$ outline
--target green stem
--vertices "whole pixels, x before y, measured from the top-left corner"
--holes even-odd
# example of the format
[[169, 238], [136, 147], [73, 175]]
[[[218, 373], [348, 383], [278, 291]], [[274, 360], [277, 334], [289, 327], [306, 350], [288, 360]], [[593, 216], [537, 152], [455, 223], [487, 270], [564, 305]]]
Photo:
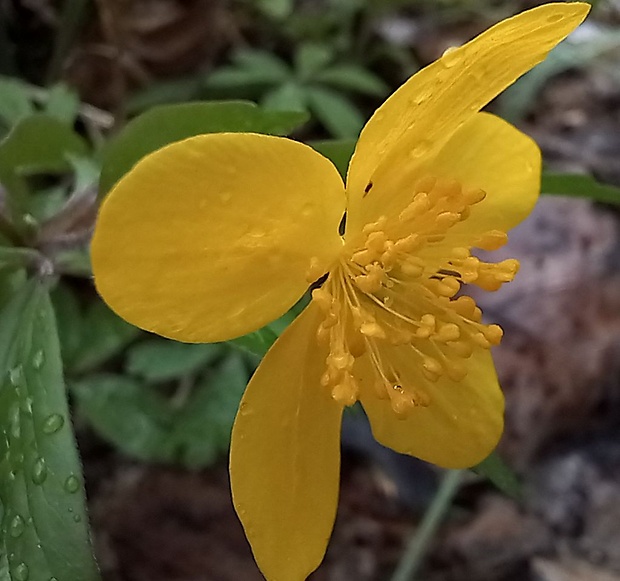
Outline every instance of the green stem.
[[436, 532], [450, 506], [463, 478], [464, 470], [451, 470], [446, 472], [441, 482], [440, 486], [419, 527], [410, 539], [403, 555], [390, 581], [411, 581], [421, 566], [429, 544]]

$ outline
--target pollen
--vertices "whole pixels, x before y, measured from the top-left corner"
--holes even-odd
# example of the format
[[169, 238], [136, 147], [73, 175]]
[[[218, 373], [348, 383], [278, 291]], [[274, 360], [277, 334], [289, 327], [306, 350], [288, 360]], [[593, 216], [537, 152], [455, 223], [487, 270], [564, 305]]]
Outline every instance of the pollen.
[[[500, 343], [503, 333], [498, 325], [483, 323], [481, 310], [467, 293], [467, 285], [475, 285], [485, 290], [494, 291], [513, 279], [519, 269], [518, 261], [510, 259], [497, 263], [485, 262], [472, 254], [472, 248], [494, 250], [504, 245], [508, 239], [504, 231], [492, 230], [471, 238], [471, 246], [463, 245], [464, 234], [452, 235], [452, 229], [469, 218], [476, 205], [485, 201], [486, 192], [479, 188], [466, 189], [457, 181], [426, 176], [413, 185], [409, 204], [394, 218], [383, 217], [365, 225], [357, 242], [345, 245], [340, 260], [322, 287], [314, 290], [312, 297], [324, 316], [317, 332], [317, 339], [330, 347], [321, 384], [341, 405], [353, 405], [365, 389], [369, 395], [388, 402], [397, 418], [408, 418], [416, 408], [432, 405], [434, 391], [441, 389], [442, 381], [460, 382], [467, 377], [469, 360], [475, 351], [488, 349]], [[368, 369], [372, 370], [373, 377], [367, 378]]]

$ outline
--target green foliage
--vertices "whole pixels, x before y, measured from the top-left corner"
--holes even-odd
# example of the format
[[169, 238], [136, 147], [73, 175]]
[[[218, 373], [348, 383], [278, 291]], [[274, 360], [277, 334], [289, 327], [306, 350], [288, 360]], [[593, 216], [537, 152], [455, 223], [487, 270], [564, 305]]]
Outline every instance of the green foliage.
[[[249, 374], [240, 354], [230, 353], [213, 371], [189, 380], [183, 369], [173, 370], [169, 359], [167, 369], [160, 368], [160, 377], [181, 376], [183, 382], [174, 396], [166, 397], [159, 391], [147, 386], [140, 378], [116, 375], [94, 375], [77, 382], [73, 387], [80, 411], [100, 435], [127, 454], [145, 461], [164, 462], [177, 462], [191, 468], [199, 468], [211, 464], [228, 450], [232, 425]], [[207, 346], [212, 348], [211, 352], [203, 351], [200, 366], [192, 362], [194, 369], [212, 361], [214, 356], [223, 353], [220, 346]], [[138, 366], [141, 376], [147, 370]], [[154, 379], [151, 369], [148, 379]], [[167, 349], [159, 344], [158, 350]]]
[[148, 382], [166, 381], [180, 378], [195, 373], [210, 364], [222, 355], [223, 347], [219, 344], [185, 344], [158, 338], [143, 341], [129, 349], [126, 367], [128, 374], [137, 376]]
[[46, 114], [35, 113], [18, 121], [4, 140], [0, 144], [0, 181], [8, 192], [8, 205], [17, 227], [22, 227], [26, 215], [30, 213], [31, 193], [26, 177], [42, 173], [62, 173], [70, 170], [69, 154], [84, 156], [87, 152], [87, 146], [84, 140], [79, 136], [66, 124]]
[[67, 286], [61, 285], [54, 290], [53, 301], [59, 315], [59, 333], [65, 364], [68, 370], [75, 374], [85, 373], [95, 369], [119, 353], [138, 336], [139, 330], [118, 317], [100, 300], [90, 302], [84, 310], [73, 293]]
[[250, 98], [258, 99], [263, 106], [272, 109], [308, 111], [335, 137], [348, 138], [357, 136], [364, 122], [364, 116], [355, 103], [348, 97], [348, 93], [378, 98], [386, 95], [389, 89], [382, 80], [362, 66], [352, 62], [335, 61], [337, 56], [330, 44], [313, 42], [301, 42], [293, 56], [292, 65], [269, 52], [258, 50], [241, 50], [234, 54], [229, 65], [215, 70], [206, 80], [205, 89], [227, 97], [242, 94]]
[[541, 191], [545, 194], [557, 195], [561, 195], [586, 198], [598, 202], [617, 205], [620, 204], [620, 188], [610, 185], [601, 183], [595, 180], [592, 176], [580, 174], [565, 174], [545, 172], [542, 177]]
[[32, 281], [19, 290], [0, 312], [0, 372], [2, 376], [2, 388], [0, 392], [0, 424], [2, 431], [0, 450], [0, 492], [2, 519], [2, 531], [0, 547], [2, 566], [14, 580], [48, 580], [53, 578], [80, 581], [97, 581], [99, 576], [91, 549], [80, 465], [75, 447], [67, 403], [54, 316], [46, 289], [40, 281]]
[[146, 155], [172, 142], [181, 140], [198, 134], [220, 132], [252, 132], [279, 135], [287, 134], [305, 121], [307, 116], [296, 112], [274, 111], [265, 111], [248, 102], [210, 102], [163, 106], [157, 107], [132, 120], [116, 138], [108, 143], [103, 154], [103, 166], [100, 182], [100, 195], [104, 195], [137, 161]]
[[332, 161], [343, 178], [346, 179], [346, 175], [349, 163], [354, 151], [356, 143], [354, 140], [329, 140], [312, 142], [309, 144], [317, 151]]
[[522, 496], [522, 489], [520, 481], [514, 473], [494, 451], [488, 457], [479, 464], [471, 469], [475, 473], [488, 479], [501, 491], [505, 494], [515, 499], [519, 500]]

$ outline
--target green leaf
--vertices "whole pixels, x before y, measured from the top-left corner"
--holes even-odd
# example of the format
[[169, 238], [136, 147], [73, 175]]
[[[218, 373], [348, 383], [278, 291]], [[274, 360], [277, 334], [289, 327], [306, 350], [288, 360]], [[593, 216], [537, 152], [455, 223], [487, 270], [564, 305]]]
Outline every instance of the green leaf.
[[103, 167], [100, 182], [100, 195], [106, 194], [112, 186], [144, 156], [170, 143], [199, 134], [218, 132], [250, 132], [285, 135], [306, 121], [307, 115], [296, 112], [266, 111], [249, 102], [231, 101], [194, 103], [156, 107], [129, 122], [123, 131], [107, 145], [103, 158]]
[[43, 114], [34, 114], [20, 121], [0, 144], [0, 181], [9, 192], [9, 200], [12, 213], [21, 217], [21, 213], [26, 212], [28, 191], [24, 180], [24, 176], [40, 173], [57, 173], [71, 170], [67, 155], [85, 155], [87, 149], [85, 141], [63, 122]]
[[261, 106], [268, 110], [281, 111], [296, 111], [303, 112], [307, 111], [307, 102], [305, 88], [294, 82], [288, 82], [269, 92], [261, 99]]
[[29, 248], [21, 248], [4, 246], [0, 246], [0, 269], [11, 268], [19, 268], [35, 264], [43, 259], [43, 256], [36, 250]]
[[50, 293], [52, 302], [56, 316], [59, 340], [61, 347], [62, 358], [67, 368], [72, 368], [76, 358], [82, 346], [82, 314], [79, 302], [75, 294], [69, 285], [67, 285], [61, 280]]
[[110, 442], [127, 455], [145, 461], [170, 461], [170, 445], [168, 437], [170, 430], [170, 410], [168, 402], [154, 390], [146, 387], [136, 380], [118, 375], [92, 375], [71, 385], [72, 392], [75, 396], [80, 414], [86, 417], [94, 430], [104, 439]]
[[5, 307], [0, 314], [0, 370], [3, 375], [3, 386], [0, 392], [0, 413], [3, 435], [0, 446], [0, 496], [3, 506], [1, 553], [8, 556], [9, 580], [29, 580], [69, 579], [73, 581], [94, 581], [100, 578], [91, 549], [80, 465], [70, 422], [53, 310], [46, 291], [39, 281], [31, 281]]
[[222, 364], [213, 375], [204, 380], [195, 389], [181, 413], [177, 416], [172, 437], [178, 458], [187, 467], [196, 469], [212, 464], [229, 449], [232, 426], [248, 379], [248, 373], [240, 356], [232, 353]]
[[197, 372], [221, 356], [224, 348], [221, 344], [186, 344], [168, 340], [156, 338], [140, 342], [129, 350], [126, 369], [129, 374], [136, 375], [147, 381], [166, 381]]
[[76, 92], [63, 83], [59, 83], [50, 88], [48, 92], [45, 108], [45, 113], [50, 116], [58, 120], [71, 126], [73, 125], [78, 115], [80, 105], [80, 101]]
[[343, 139], [341, 140], [330, 140], [310, 142], [309, 145], [314, 149], [332, 161], [345, 181], [349, 163], [355, 149], [356, 141], [352, 140]]
[[298, 78], [302, 81], [306, 81], [312, 79], [324, 69], [332, 60], [334, 56], [334, 52], [332, 48], [324, 44], [306, 42], [299, 46], [295, 55], [295, 71]]
[[15, 124], [24, 118], [29, 116], [34, 113], [34, 107], [30, 98], [29, 92], [22, 82], [15, 79], [0, 77], [0, 119], [7, 128], [11, 128]]
[[620, 204], [620, 188], [611, 185], [603, 184], [595, 180], [592, 176], [580, 174], [560, 174], [544, 172], [542, 177], [541, 190], [543, 194], [561, 195], [587, 198], [598, 202], [612, 204]]
[[273, 75], [268, 71], [260, 69], [248, 69], [229, 66], [231, 67], [222, 67], [213, 71], [209, 75], [204, 83], [204, 88], [208, 90], [221, 91], [231, 96], [236, 91], [245, 90], [251, 92], [260, 92], [272, 85], [277, 85], [287, 79], [280, 74]]
[[259, 69], [265, 74], [278, 81], [283, 81], [290, 77], [292, 72], [290, 67], [287, 63], [277, 56], [270, 52], [256, 49], [240, 49], [235, 52], [231, 60], [237, 65], [245, 69]]
[[486, 459], [476, 466], [471, 468], [473, 472], [490, 480], [496, 487], [507, 495], [518, 500], [522, 497], [522, 489], [520, 481], [514, 473], [494, 451]]
[[294, 0], [256, 0], [257, 7], [268, 17], [278, 20], [282, 20], [292, 13], [294, 6]]
[[277, 334], [268, 327], [264, 327], [256, 331], [230, 341], [229, 343], [247, 352], [262, 358], [267, 352], [278, 336]]
[[80, 347], [74, 358], [71, 370], [77, 373], [82, 373], [97, 367], [104, 362], [117, 354], [139, 335], [140, 330], [126, 322], [115, 314], [101, 301], [97, 301], [89, 307], [83, 318]]
[[356, 138], [358, 135], [364, 123], [364, 119], [361, 113], [352, 102], [338, 93], [329, 89], [318, 87], [312, 87], [308, 89], [308, 99], [311, 110], [324, 127], [335, 137], [340, 138]]
[[233, 352], [218, 368], [213, 374], [200, 381], [185, 400], [179, 403], [175, 397], [167, 401], [156, 389], [126, 377], [111, 375], [91, 376], [73, 385], [73, 391], [81, 412], [100, 436], [128, 455], [144, 461], [170, 462], [181, 463], [188, 467], [197, 468], [210, 465], [228, 449], [232, 425], [248, 376], [242, 358]]
[[143, 111], [152, 107], [164, 104], [176, 103], [196, 100], [204, 83], [201, 77], [196, 75], [186, 77], [182, 77], [164, 81], [155, 82], [149, 85], [145, 88], [136, 92], [127, 100], [126, 107], [128, 112], [132, 114]]
[[360, 66], [352, 65], [336, 65], [322, 71], [314, 78], [315, 82], [329, 85], [334, 88], [344, 91], [350, 91], [375, 97], [385, 97], [389, 92], [389, 87], [377, 76]]
[[252, 355], [262, 358], [282, 332], [287, 328], [306, 305], [306, 301], [302, 298], [296, 305], [283, 315], [262, 328], [258, 330], [232, 340], [227, 342]]

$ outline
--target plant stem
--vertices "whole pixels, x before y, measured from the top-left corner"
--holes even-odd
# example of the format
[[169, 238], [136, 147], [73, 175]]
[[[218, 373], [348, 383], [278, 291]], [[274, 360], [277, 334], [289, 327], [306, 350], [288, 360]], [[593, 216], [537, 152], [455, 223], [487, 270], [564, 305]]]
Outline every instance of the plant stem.
[[403, 555], [390, 581], [411, 581], [421, 566], [429, 544], [449, 508], [462, 480], [464, 472], [463, 470], [450, 470], [445, 473], [438, 490], [419, 527], [409, 540]]

